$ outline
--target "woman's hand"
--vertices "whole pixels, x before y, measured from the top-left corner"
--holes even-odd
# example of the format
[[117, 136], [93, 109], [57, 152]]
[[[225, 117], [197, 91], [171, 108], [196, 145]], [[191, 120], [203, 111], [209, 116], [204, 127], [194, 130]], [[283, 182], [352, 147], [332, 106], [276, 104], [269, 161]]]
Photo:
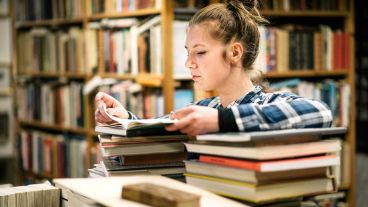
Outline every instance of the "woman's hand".
[[114, 122], [103, 110], [104, 106], [106, 106], [106, 111], [111, 115], [121, 118], [128, 118], [129, 116], [128, 112], [126, 110], [121, 104], [120, 102], [115, 99], [111, 96], [103, 92], [98, 92], [95, 97], [95, 103], [96, 107], [95, 116], [95, 121], [99, 123], [104, 123], [108, 124]]
[[218, 118], [218, 110], [209, 107], [199, 106], [192, 105], [179, 110], [172, 114], [172, 118], [178, 119], [178, 122], [175, 123], [166, 127], [166, 130], [171, 131], [180, 130], [180, 132], [193, 136], [200, 134], [211, 133], [219, 131]]

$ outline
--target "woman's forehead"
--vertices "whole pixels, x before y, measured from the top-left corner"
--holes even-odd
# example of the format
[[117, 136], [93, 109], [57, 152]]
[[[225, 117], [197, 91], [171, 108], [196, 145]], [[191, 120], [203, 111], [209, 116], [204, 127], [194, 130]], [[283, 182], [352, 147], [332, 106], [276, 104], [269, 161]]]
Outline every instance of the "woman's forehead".
[[220, 41], [215, 40], [210, 34], [209, 29], [205, 26], [201, 24], [197, 25], [194, 25], [188, 28], [187, 33], [186, 43], [186, 47], [191, 47], [206, 46], [216, 44]]

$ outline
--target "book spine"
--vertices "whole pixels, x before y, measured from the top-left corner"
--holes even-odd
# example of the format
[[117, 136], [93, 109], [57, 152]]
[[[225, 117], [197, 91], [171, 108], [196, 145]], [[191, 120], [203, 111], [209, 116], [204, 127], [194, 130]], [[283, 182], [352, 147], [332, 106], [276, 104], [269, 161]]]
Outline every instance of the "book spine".
[[246, 169], [254, 170], [260, 172], [261, 170], [261, 165], [258, 163], [242, 160], [238, 160], [226, 158], [210, 156], [200, 155], [199, 161], [201, 162], [226, 166], [239, 168]]

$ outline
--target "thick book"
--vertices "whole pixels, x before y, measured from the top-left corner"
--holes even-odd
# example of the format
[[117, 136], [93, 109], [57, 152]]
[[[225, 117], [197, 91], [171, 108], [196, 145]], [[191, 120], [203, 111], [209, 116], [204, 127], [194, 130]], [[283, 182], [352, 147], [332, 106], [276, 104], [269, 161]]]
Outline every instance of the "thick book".
[[252, 170], [259, 172], [287, 171], [288, 170], [303, 169], [320, 167], [335, 166], [340, 164], [340, 157], [337, 155], [330, 154], [332, 155], [324, 155], [312, 156], [296, 158], [277, 160], [263, 161], [255, 161], [242, 159], [238, 159], [223, 157], [216, 156], [200, 155], [199, 160], [200, 162], [219, 165], [223, 166], [227, 166], [237, 168]]
[[168, 142], [164, 143], [158, 143], [136, 144], [130, 144], [111, 147], [102, 147], [101, 145], [101, 155], [104, 157], [110, 156], [125, 155], [131, 155], [148, 154], [165, 153], [184, 152], [185, 148], [183, 143], [181, 142]]
[[184, 143], [189, 153], [190, 152], [204, 154], [223, 156], [230, 157], [251, 159], [258, 160], [283, 159], [284, 158], [297, 157], [329, 153], [333, 153], [341, 151], [341, 141], [338, 139], [328, 139], [312, 142], [291, 144], [285, 145], [269, 146], [251, 147], [235, 146], [213, 145], [204, 144], [193, 142]]
[[240, 181], [248, 183], [258, 184], [273, 183], [283, 181], [287, 181], [304, 179], [322, 177], [326, 176], [326, 173], [328, 169], [327, 167], [321, 167], [304, 169], [300, 169], [284, 171], [263, 172], [259, 172], [252, 170], [231, 167], [212, 164], [200, 162], [197, 160], [186, 160], [185, 163], [186, 173], [196, 174], [203, 175], [220, 178], [230, 179], [236, 181]]
[[133, 155], [119, 156], [113, 156], [104, 158], [104, 162], [108, 162], [115, 165], [116, 166], [125, 166], [134, 165], [153, 164], [157, 164], [170, 163], [181, 162], [186, 159], [188, 153], [184, 152], [177, 152], [175, 153], [168, 153], [146, 154]]
[[188, 140], [188, 136], [184, 135], [172, 135], [154, 136], [150, 136], [140, 137], [142, 136], [135, 137], [117, 136], [113, 136], [106, 134], [102, 134], [98, 135], [98, 138], [102, 147], [116, 147], [121, 145], [134, 144], [152, 143], [171, 142], [186, 141]]
[[187, 183], [194, 186], [225, 196], [256, 203], [268, 202], [288, 198], [308, 195], [333, 191], [333, 184], [331, 179], [326, 177], [322, 178], [305, 179], [303, 180], [274, 183], [262, 185], [257, 185], [244, 182], [240, 182], [228, 179], [219, 178], [207, 176], [186, 173], [186, 179]]
[[297, 142], [303, 142], [307, 140], [315, 140], [315, 138], [321, 138], [324, 136], [341, 135], [347, 132], [345, 127], [332, 127], [330, 128], [313, 128], [291, 129], [279, 130], [261, 131], [253, 132], [223, 133], [211, 134], [199, 135], [195, 138], [200, 141], [226, 142], [263, 142], [267, 143], [271, 142], [282, 142], [284, 141], [296, 143]]

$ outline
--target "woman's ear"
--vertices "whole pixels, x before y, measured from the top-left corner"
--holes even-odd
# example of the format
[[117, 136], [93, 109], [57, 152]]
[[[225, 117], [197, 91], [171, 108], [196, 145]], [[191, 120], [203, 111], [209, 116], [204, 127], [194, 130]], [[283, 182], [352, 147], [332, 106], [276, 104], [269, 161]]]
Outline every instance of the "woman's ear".
[[232, 42], [229, 48], [229, 58], [232, 64], [235, 64], [242, 60], [243, 52], [244, 52], [244, 48], [242, 44], [238, 42]]

